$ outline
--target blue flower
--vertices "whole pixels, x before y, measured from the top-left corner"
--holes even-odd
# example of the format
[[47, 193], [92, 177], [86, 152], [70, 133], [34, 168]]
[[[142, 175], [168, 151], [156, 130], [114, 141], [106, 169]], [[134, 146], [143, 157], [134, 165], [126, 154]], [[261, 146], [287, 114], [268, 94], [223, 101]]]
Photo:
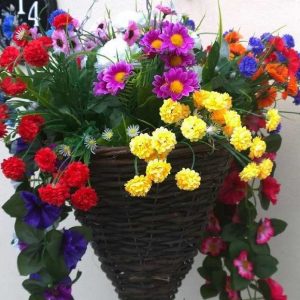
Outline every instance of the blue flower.
[[16, 155], [14, 154], [18, 154], [27, 150], [28, 148], [28, 144], [21, 138], [17, 138], [19, 139], [14, 140], [11, 145], [10, 152], [10, 153]]
[[240, 62], [239, 67], [240, 72], [246, 77], [250, 77], [253, 76], [256, 71], [258, 67], [257, 63], [255, 59], [255, 58], [249, 56], [244, 56]]
[[252, 51], [255, 55], [257, 55], [261, 54], [264, 50], [264, 46], [262, 42], [259, 38], [253, 37], [252, 36], [249, 40], [248, 49]]
[[189, 29], [193, 31], [195, 31], [196, 25], [195, 27], [195, 22], [191, 19], [187, 19], [186, 21], [185, 19], [184, 25]]
[[55, 30], [52, 26], [51, 29], [50, 28], [47, 32], [46, 30], [46, 35], [49, 37], [51, 37], [53, 33]]
[[76, 231], [71, 229], [72, 230], [64, 230], [63, 245], [63, 249], [64, 259], [66, 264], [69, 269], [70, 270], [74, 269], [85, 253], [87, 249], [87, 244], [88, 244], [87, 240], [83, 237], [83, 235]]
[[48, 18], [48, 21], [51, 26], [53, 25], [53, 22], [56, 16], [66, 13], [65, 11], [61, 9], [56, 9], [58, 10], [54, 10], [50, 15]]
[[14, 22], [15, 16], [13, 15], [7, 14], [9, 15], [6, 15], [3, 21], [2, 28], [3, 34], [6, 39], [11, 40], [13, 36], [14, 30]]
[[299, 82], [300, 80], [300, 69], [298, 69], [297, 73], [296, 71], [296, 76]]
[[52, 225], [60, 217], [61, 209], [43, 202], [35, 195], [29, 192], [23, 191], [21, 195], [23, 199], [25, 206], [27, 212], [24, 218], [24, 222], [31, 226], [35, 228], [43, 229], [47, 228]]
[[276, 54], [278, 60], [283, 63], [287, 62], [287, 60], [285, 56], [280, 52], [277, 51]]
[[300, 90], [298, 93], [294, 98], [293, 103], [296, 105], [300, 105]]
[[267, 33], [262, 34], [261, 37], [260, 37], [263, 42], [267, 42], [273, 37], [271, 33], [265, 32]]
[[0, 103], [5, 103], [6, 102], [6, 98], [4, 93], [2, 92], [0, 92]]
[[275, 130], [271, 131], [270, 130], [270, 134], [276, 134], [280, 133], [280, 132], [282, 128], [282, 124], [280, 122], [279, 124]]
[[295, 47], [295, 42], [293, 36], [288, 34], [286, 34], [283, 36], [283, 40], [284, 42], [286, 47], [291, 48]]

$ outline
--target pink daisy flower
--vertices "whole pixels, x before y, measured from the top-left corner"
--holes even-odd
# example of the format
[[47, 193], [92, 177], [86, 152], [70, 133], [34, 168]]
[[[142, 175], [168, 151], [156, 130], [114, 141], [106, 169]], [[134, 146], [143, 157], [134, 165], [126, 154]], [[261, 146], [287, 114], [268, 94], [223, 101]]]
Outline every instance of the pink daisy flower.
[[179, 55], [180, 54], [186, 54], [190, 52], [190, 50], [192, 50], [194, 46], [194, 40], [193, 38], [189, 36], [187, 28], [183, 25], [179, 23], [173, 24], [175, 23], [165, 22], [163, 27], [163, 31], [160, 37], [163, 41], [162, 50], [164, 50], [170, 52], [174, 52]]
[[171, 7], [160, 5], [162, 4], [160, 4], [156, 6], [156, 10], [157, 9], [162, 13], [165, 15], [176, 15], [175, 9], [174, 11]]
[[213, 212], [210, 212], [208, 216], [208, 223], [206, 227], [206, 231], [213, 233], [220, 233], [221, 231], [221, 227], [218, 219]]
[[256, 241], [257, 244], [266, 244], [275, 234], [274, 229], [272, 225], [271, 220], [267, 218], [264, 219], [264, 220], [259, 226], [257, 230]]
[[132, 46], [138, 39], [140, 35], [140, 31], [136, 22], [132, 21], [130, 21], [127, 29], [124, 36], [124, 40], [126, 41], [129, 46]]
[[180, 100], [182, 97], [187, 96], [194, 91], [199, 88], [198, 77], [196, 73], [192, 71], [186, 71], [180, 68], [172, 68], [161, 76], [157, 74], [154, 78], [153, 86], [154, 86], [153, 92], [160, 98], [171, 98], [175, 101]]
[[182, 54], [170, 53], [166, 53], [162, 55], [161, 58], [165, 63], [167, 68], [188, 67], [192, 66], [196, 64], [196, 60], [194, 55], [191, 53]]
[[99, 96], [103, 95], [108, 94], [110, 93], [108, 89], [107, 88], [107, 82], [103, 80], [104, 72], [104, 70], [97, 75], [97, 82], [94, 82], [93, 92], [95, 96]]
[[68, 36], [69, 37], [70, 49], [74, 52], [78, 52], [82, 50], [82, 48], [83, 48], [81, 43], [77, 35], [74, 31], [69, 31]]
[[219, 256], [226, 248], [226, 244], [222, 239], [221, 237], [207, 237], [202, 241], [200, 251], [204, 254], [208, 254], [212, 256]]
[[108, 28], [107, 23], [106, 21], [102, 21], [98, 26], [95, 32], [95, 35], [101, 39], [101, 41], [107, 41], [109, 39], [108, 34]]
[[151, 30], [145, 34], [141, 40], [140, 44], [143, 48], [143, 51], [148, 55], [156, 54], [160, 52], [162, 47], [163, 42], [160, 37], [160, 31], [158, 30]]
[[55, 53], [63, 53], [67, 55], [67, 53], [68, 55], [70, 50], [67, 36], [64, 30], [60, 29], [54, 31], [51, 37], [53, 42], [53, 48]]
[[246, 250], [242, 250], [239, 255], [233, 262], [234, 266], [237, 268], [238, 272], [238, 273], [241, 277], [246, 279], [251, 280], [254, 278], [253, 269], [253, 263], [251, 263], [248, 259], [248, 253]]
[[229, 300], [238, 300], [242, 299], [240, 297], [240, 293], [236, 291], [233, 290], [231, 284], [231, 277], [229, 276], [227, 276], [226, 281], [225, 291], [227, 292], [227, 297], [228, 295]]

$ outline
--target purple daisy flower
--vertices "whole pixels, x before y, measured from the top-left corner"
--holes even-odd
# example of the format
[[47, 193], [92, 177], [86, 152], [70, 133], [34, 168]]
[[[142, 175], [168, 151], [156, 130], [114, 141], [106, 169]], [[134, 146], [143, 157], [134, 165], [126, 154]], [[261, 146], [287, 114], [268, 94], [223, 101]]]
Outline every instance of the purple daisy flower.
[[68, 34], [69, 39], [70, 47], [73, 52], [78, 52], [82, 50], [82, 48], [83, 48], [81, 43], [79, 39], [77, 34], [73, 31], [70, 31]]
[[71, 294], [72, 292], [72, 282], [70, 278], [69, 277], [54, 287], [45, 291], [44, 296], [45, 300], [73, 300], [73, 298]]
[[51, 35], [53, 42], [53, 48], [55, 53], [60, 53], [69, 54], [70, 50], [67, 36], [64, 30], [61, 29], [53, 31], [52, 36]]
[[84, 236], [78, 232], [74, 230], [64, 230], [63, 243], [63, 249], [64, 259], [67, 267], [71, 270], [75, 268], [77, 264], [85, 253], [87, 249], [87, 245], [88, 243]]
[[162, 47], [163, 42], [160, 37], [160, 33], [161, 34], [159, 30], [151, 30], [145, 34], [142, 39], [140, 43], [140, 44], [143, 48], [143, 50], [147, 55], [156, 54], [160, 52]]
[[173, 24], [175, 23], [165, 22], [164, 26], [163, 27], [163, 31], [160, 37], [163, 41], [162, 50], [165, 50], [169, 52], [174, 52], [177, 54], [185, 54], [189, 52], [193, 49], [194, 45], [194, 39], [189, 36], [187, 28], [183, 25], [179, 23]]
[[140, 35], [140, 31], [136, 22], [132, 21], [130, 21], [128, 25], [128, 27], [126, 31], [124, 36], [124, 40], [126, 41], [129, 46], [132, 46], [138, 39]]
[[104, 72], [105, 71], [103, 71], [99, 73], [97, 77], [98, 81], [99, 82], [94, 82], [93, 92], [95, 96], [99, 96], [109, 94], [109, 90], [107, 88], [107, 82], [103, 80]]
[[43, 202], [35, 195], [29, 192], [24, 191], [20, 194], [24, 202], [25, 206], [27, 212], [24, 218], [24, 222], [31, 226], [35, 228], [43, 229], [47, 228], [53, 224], [59, 217], [61, 212], [60, 208], [47, 204]]
[[161, 58], [165, 63], [167, 68], [174, 68], [183, 67], [183, 68], [192, 66], [196, 64], [196, 60], [195, 56], [191, 53], [183, 54], [170, 53], [166, 53], [162, 55], [161, 54]]
[[189, 94], [199, 88], [198, 76], [195, 72], [191, 71], [186, 71], [180, 68], [172, 68], [161, 76], [157, 74], [154, 78], [153, 86], [154, 86], [153, 92], [160, 98], [171, 98], [175, 101], [180, 100], [184, 96], [189, 96]]

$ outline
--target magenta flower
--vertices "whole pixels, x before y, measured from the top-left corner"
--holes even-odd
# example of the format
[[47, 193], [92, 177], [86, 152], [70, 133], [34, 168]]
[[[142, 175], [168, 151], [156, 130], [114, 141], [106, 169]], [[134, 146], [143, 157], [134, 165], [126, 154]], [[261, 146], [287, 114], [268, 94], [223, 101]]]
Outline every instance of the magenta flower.
[[234, 266], [237, 268], [238, 272], [238, 273], [241, 277], [246, 279], [251, 280], [254, 278], [253, 269], [253, 263], [251, 263], [248, 259], [248, 253], [246, 250], [242, 250], [239, 255], [233, 262]]
[[242, 299], [240, 297], [240, 292], [238, 292], [232, 289], [231, 281], [231, 277], [229, 276], [227, 276], [226, 279], [226, 283], [225, 290], [227, 294], [229, 300], [238, 300]]
[[266, 244], [275, 234], [274, 229], [272, 225], [271, 220], [267, 218], [265, 218], [261, 224], [259, 226], [257, 230], [256, 241], [257, 244]]
[[160, 4], [156, 6], [156, 10], [157, 9], [162, 13], [165, 15], [176, 15], [175, 9], [174, 11], [171, 7], [160, 5], [162, 4]]
[[140, 42], [140, 44], [143, 48], [143, 51], [148, 55], [156, 54], [160, 52], [162, 47], [163, 42], [160, 37], [160, 31], [158, 30], [151, 30], [145, 34]]
[[220, 233], [222, 229], [221, 228], [219, 220], [215, 215], [213, 212], [210, 212], [208, 216], [208, 223], [206, 227], [206, 231], [213, 233]]
[[153, 92], [157, 95], [157, 97], [165, 99], [166, 98], [171, 98], [175, 101], [180, 100], [184, 96], [189, 96], [189, 94], [199, 88], [198, 78], [196, 73], [192, 71], [186, 71], [180, 68], [172, 68], [161, 76], [157, 74], [154, 78], [153, 86], [154, 86]]
[[168, 22], [165, 22], [163, 27], [163, 31], [160, 37], [163, 41], [162, 50], [164, 50], [168, 52], [174, 52], [177, 54], [186, 54], [190, 52], [190, 50], [192, 50], [194, 46], [194, 39], [189, 36], [188, 31], [186, 27], [180, 23], [176, 23], [176, 24]]
[[55, 30], [52, 35], [53, 47], [55, 53], [60, 53], [69, 54], [70, 50], [67, 36], [64, 30], [60, 29], [59, 30]]
[[219, 256], [226, 248], [226, 244], [222, 239], [221, 237], [207, 237], [202, 241], [200, 251], [204, 254], [208, 254], [212, 256]]
[[103, 80], [104, 72], [104, 70], [97, 75], [97, 82], [94, 82], [93, 92], [95, 96], [99, 96], [108, 94], [110, 93], [108, 89], [107, 88], [107, 82]]
[[124, 36], [124, 40], [126, 41], [129, 46], [132, 46], [138, 39], [140, 35], [140, 31], [136, 22], [132, 21], [130, 21], [128, 25], [128, 27], [126, 31]]
[[170, 68], [183, 67], [183, 68], [192, 66], [196, 64], [196, 60], [194, 55], [191, 53], [182, 54], [170, 53], [166, 53], [162, 55], [161, 54], [161, 59], [165, 62], [166, 66], [166, 67]]

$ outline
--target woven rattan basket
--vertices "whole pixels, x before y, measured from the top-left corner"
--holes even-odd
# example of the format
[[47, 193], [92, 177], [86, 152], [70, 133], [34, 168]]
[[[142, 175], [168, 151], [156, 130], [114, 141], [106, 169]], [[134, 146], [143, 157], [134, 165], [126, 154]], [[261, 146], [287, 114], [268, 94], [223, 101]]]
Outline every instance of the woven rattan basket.
[[[219, 188], [226, 174], [231, 160], [229, 154], [223, 150], [218, 150], [211, 153], [211, 149], [203, 145], [193, 147], [196, 157], [195, 170], [200, 171], [202, 179], [201, 187], [193, 192], [180, 191], [175, 184], [174, 173], [183, 167], [190, 168], [192, 161], [192, 154], [190, 149], [185, 146], [176, 148], [170, 155], [168, 160], [172, 165], [172, 176], [162, 184], [153, 186], [147, 198], [131, 198], [124, 190], [124, 183], [134, 175], [134, 159], [127, 147], [109, 148], [102, 148], [97, 152], [91, 165], [92, 183], [100, 197], [100, 202], [98, 206], [87, 213], [76, 212], [78, 219], [93, 230], [93, 241], [92, 245], [102, 265], [102, 269], [115, 286], [120, 299], [127, 300], [165, 300], [173, 299], [183, 279], [189, 271], [199, 247], [199, 236], [205, 225], [208, 211], [212, 209]], [[139, 165], [140, 173], [144, 172], [145, 165]]]

